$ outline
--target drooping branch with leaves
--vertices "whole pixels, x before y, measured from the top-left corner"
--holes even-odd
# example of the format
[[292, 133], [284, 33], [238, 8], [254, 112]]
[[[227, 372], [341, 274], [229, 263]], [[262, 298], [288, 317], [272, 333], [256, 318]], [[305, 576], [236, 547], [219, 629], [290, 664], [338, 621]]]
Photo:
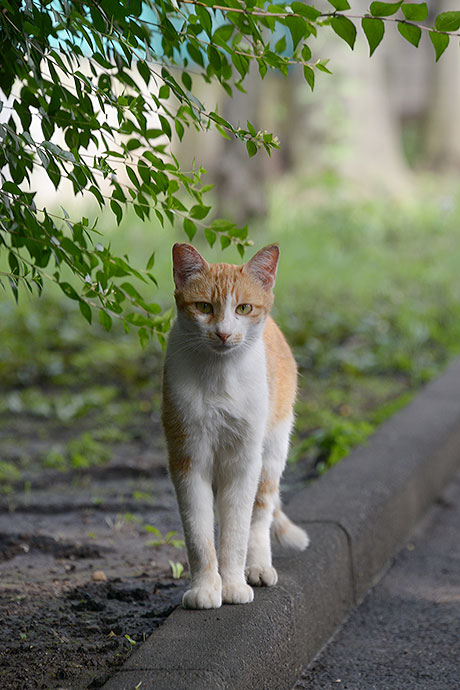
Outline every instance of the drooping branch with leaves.
[[[171, 316], [146, 297], [155, 281], [153, 253], [142, 267], [134, 267], [127, 256], [116, 256], [99, 232], [97, 219], [73, 218], [57, 203], [50, 209], [38, 203], [37, 171], [48, 177], [58, 191], [64, 179], [70, 180], [74, 195], [84, 203], [94, 197], [101, 210], [110, 209], [119, 224], [129, 204], [143, 221], [155, 216], [161, 224], [181, 224], [189, 240], [202, 231], [211, 246], [219, 239], [223, 249], [234, 243], [243, 256], [249, 230], [224, 219], [208, 220], [212, 210], [203, 197], [212, 185], [202, 183], [203, 168], [183, 171], [170, 143], [182, 139], [188, 126], [201, 130], [216, 129], [223, 135], [246, 147], [249, 156], [280, 147], [276, 137], [248, 122], [244, 129], [205, 107], [194, 93], [195, 74], [207, 82], [217, 80], [230, 97], [235, 89], [244, 90], [244, 80], [253, 64], [262, 79], [272, 70], [286, 76], [292, 65], [300, 65], [311, 90], [318, 72], [329, 72], [328, 59], [313, 57], [318, 32], [331, 30], [353, 49], [360, 23], [369, 44], [370, 56], [381, 42], [388, 22], [396, 22], [400, 34], [415, 47], [426, 32], [434, 47], [437, 61], [460, 28], [460, 11], [442, 12], [431, 26], [424, 24], [429, 13], [426, 2], [372, 2], [366, 15], [355, 15], [348, 0], [329, 0], [326, 13], [303, 1], [272, 5], [263, 0], [214, 2], [201, 0], [0, 0], [0, 256], [7, 256], [0, 283], [11, 288], [16, 300], [21, 287], [41, 293], [45, 280], [56, 281], [66, 296], [78, 302], [82, 315], [91, 323], [95, 311], [107, 330], [115, 317], [122, 320], [126, 330], [136, 326], [142, 345], [155, 333], [162, 342]], [[69, 269], [74, 278], [71, 285], [66, 278]]]

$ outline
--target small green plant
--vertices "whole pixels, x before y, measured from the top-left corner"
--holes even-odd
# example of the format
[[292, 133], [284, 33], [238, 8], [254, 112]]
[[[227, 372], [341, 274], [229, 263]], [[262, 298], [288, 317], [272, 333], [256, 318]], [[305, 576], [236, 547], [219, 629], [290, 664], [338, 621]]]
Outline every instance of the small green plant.
[[68, 447], [68, 451], [71, 466], [75, 468], [86, 468], [95, 465], [101, 464], [109, 460], [111, 456], [111, 452], [102, 444], [96, 440], [90, 433], [85, 432], [80, 437], [69, 442]]
[[131, 645], [136, 645], [137, 643], [136, 641], [131, 638], [129, 634], [125, 634], [124, 636], [128, 641]]
[[174, 538], [177, 533], [178, 532], [174, 530], [170, 531], [163, 536], [160, 530], [154, 526], [149, 524], [144, 524], [143, 527], [144, 530], [155, 535], [158, 539], [146, 541], [146, 545], [150, 546], [157, 547], [165, 545], [171, 545], [176, 548], [183, 548], [184, 544], [184, 540]]
[[68, 443], [66, 448], [60, 448], [54, 445], [44, 457], [42, 461], [44, 467], [55, 469], [62, 471], [73, 469], [84, 469], [107, 462], [111, 456], [111, 451], [104, 444], [100, 442], [89, 432], [85, 432], [81, 436], [74, 439]]
[[169, 563], [171, 568], [173, 579], [180, 579], [184, 570], [184, 566], [179, 562], [174, 562], [170, 560], [169, 559]]
[[292, 459], [295, 462], [307, 454], [316, 458], [316, 470], [320, 473], [336, 464], [351, 451], [354, 446], [364, 441], [373, 432], [375, 425], [363, 420], [346, 419], [336, 415], [330, 415], [329, 421], [315, 431], [295, 447]]
[[68, 462], [65, 456], [57, 447], [53, 446], [47, 453], [44, 457], [42, 461], [43, 466], [47, 468], [59, 470], [66, 470], [68, 466]]
[[125, 512], [127, 513], [121, 513], [117, 515], [117, 519], [119, 519], [123, 520], [127, 523], [140, 523], [142, 522], [141, 518], [129, 512]]
[[134, 500], [141, 502], [153, 503], [155, 501], [154, 500], [151, 494], [147, 492], [139, 490], [134, 490], [132, 494]]
[[18, 481], [21, 477], [21, 472], [13, 463], [5, 461], [0, 461], [0, 483], [9, 483]]

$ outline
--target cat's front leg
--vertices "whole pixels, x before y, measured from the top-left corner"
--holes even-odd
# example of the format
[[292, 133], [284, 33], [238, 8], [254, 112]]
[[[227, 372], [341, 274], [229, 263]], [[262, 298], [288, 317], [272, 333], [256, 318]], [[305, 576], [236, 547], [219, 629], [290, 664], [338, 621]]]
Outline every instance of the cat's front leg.
[[171, 456], [170, 461], [170, 472], [174, 483], [183, 525], [191, 577], [191, 588], [185, 592], [183, 599], [183, 608], [196, 609], [220, 608], [222, 602], [222, 582], [219, 574], [214, 539], [213, 493], [212, 489], [211, 472], [202, 461], [194, 463], [188, 456], [185, 462]]
[[261, 463], [261, 447], [257, 447], [226, 463], [227, 472], [220, 472], [217, 500], [220, 526], [219, 547], [219, 569], [222, 579], [222, 597], [223, 603], [235, 604], [250, 603], [254, 597], [254, 593], [251, 587], [246, 583], [245, 569], [252, 509], [256, 492]]

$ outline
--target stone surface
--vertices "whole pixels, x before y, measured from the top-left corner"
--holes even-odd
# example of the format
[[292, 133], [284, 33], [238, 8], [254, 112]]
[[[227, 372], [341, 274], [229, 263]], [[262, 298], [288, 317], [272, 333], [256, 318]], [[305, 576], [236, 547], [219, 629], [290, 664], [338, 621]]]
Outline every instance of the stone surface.
[[460, 474], [441, 499], [431, 508], [396, 558], [389, 571], [352, 614], [332, 641], [313, 663], [303, 672], [293, 690], [323, 690], [337, 687], [346, 690], [409, 690], [456, 690], [459, 686], [460, 630], [460, 541], [458, 537], [458, 528], [460, 524]]

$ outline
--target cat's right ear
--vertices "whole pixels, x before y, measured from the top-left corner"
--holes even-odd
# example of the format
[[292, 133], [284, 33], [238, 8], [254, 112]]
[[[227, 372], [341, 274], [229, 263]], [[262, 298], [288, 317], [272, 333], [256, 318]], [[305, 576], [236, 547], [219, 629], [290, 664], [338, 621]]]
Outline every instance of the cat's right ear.
[[248, 271], [256, 280], [262, 284], [265, 289], [271, 290], [275, 283], [277, 269], [279, 260], [280, 251], [278, 244], [272, 244], [260, 250], [250, 259], [248, 263], [244, 265], [243, 269]]
[[176, 288], [181, 288], [185, 285], [192, 275], [202, 272], [205, 272], [209, 269], [209, 265], [196, 249], [191, 245], [184, 243], [175, 243], [172, 250], [173, 262], [173, 275]]

